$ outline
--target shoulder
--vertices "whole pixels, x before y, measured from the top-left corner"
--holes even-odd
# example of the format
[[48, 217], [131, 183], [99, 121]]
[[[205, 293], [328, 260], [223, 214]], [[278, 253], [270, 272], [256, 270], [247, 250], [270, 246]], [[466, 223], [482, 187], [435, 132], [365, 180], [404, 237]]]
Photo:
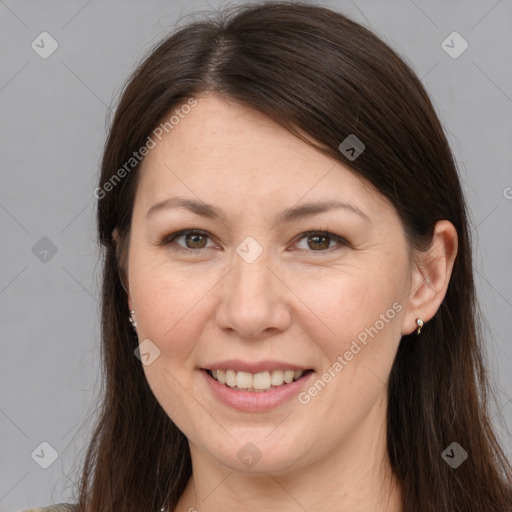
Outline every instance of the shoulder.
[[26, 509], [19, 512], [75, 512], [78, 505], [66, 503], [61, 503], [59, 504], [55, 504], [43, 507], [37, 508]]

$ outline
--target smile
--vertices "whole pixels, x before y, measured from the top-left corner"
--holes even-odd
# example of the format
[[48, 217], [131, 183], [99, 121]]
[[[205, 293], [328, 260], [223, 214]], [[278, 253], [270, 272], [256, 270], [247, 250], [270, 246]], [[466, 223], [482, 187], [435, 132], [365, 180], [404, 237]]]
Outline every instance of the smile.
[[252, 373], [244, 371], [236, 371], [231, 369], [223, 370], [224, 369], [211, 370], [207, 369], [206, 372], [214, 379], [220, 383], [234, 390], [254, 392], [267, 392], [277, 388], [285, 386], [299, 379], [305, 374], [313, 370], [282, 370], [264, 371], [256, 373]]

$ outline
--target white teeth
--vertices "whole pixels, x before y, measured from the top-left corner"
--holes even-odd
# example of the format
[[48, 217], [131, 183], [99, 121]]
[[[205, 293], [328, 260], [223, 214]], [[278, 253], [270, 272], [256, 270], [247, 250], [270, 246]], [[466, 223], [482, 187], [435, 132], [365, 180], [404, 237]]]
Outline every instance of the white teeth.
[[236, 372], [233, 370], [226, 370], [225, 378], [226, 382], [226, 384], [230, 387], [235, 387], [236, 385]]
[[252, 377], [252, 386], [253, 388], [261, 390], [270, 388], [271, 382], [270, 374], [267, 370], [263, 372], [257, 373]]
[[284, 384], [288, 384], [300, 378], [305, 373], [301, 370], [275, 370], [271, 372], [267, 371], [259, 372], [254, 374], [249, 372], [243, 371], [237, 372], [231, 369], [225, 370], [218, 369], [211, 371], [213, 378], [217, 380], [222, 384], [225, 384], [231, 388], [247, 390], [258, 392], [259, 391], [269, 390], [273, 387], [280, 386]]
[[294, 371], [292, 370], [288, 370], [284, 372], [284, 380], [286, 383], [290, 383], [293, 381], [294, 375]]
[[252, 385], [253, 377], [251, 373], [242, 371], [240, 371], [236, 373], [236, 386], [240, 389], [248, 389], [252, 387]]
[[282, 370], [275, 370], [272, 372], [271, 379], [271, 384], [274, 386], [278, 386], [282, 385], [284, 381], [284, 377], [283, 372]]

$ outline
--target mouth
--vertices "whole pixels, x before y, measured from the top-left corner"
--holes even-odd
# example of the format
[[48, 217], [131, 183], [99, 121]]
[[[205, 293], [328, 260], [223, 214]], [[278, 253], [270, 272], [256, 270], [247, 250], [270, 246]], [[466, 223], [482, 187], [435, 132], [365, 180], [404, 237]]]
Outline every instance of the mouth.
[[230, 369], [213, 369], [202, 368], [203, 371], [212, 379], [232, 390], [259, 393], [269, 392], [275, 389], [283, 388], [294, 382], [304, 378], [313, 371], [312, 369], [302, 370], [293, 370], [289, 369], [266, 371], [255, 373]]

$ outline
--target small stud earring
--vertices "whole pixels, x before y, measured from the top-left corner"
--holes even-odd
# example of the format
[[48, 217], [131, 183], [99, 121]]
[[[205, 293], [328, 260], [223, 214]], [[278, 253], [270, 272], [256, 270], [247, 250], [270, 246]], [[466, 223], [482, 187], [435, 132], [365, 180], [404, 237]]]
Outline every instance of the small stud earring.
[[421, 330], [422, 326], [423, 328], [424, 323], [421, 318], [417, 318], [419, 319], [416, 319], [416, 323], [418, 327], [417, 332], [418, 336], [420, 334]]
[[134, 330], [135, 330], [136, 332], [137, 322], [134, 315], [135, 315], [135, 311], [131, 310], [133, 311], [130, 311], [130, 315], [129, 320], [132, 325]]

